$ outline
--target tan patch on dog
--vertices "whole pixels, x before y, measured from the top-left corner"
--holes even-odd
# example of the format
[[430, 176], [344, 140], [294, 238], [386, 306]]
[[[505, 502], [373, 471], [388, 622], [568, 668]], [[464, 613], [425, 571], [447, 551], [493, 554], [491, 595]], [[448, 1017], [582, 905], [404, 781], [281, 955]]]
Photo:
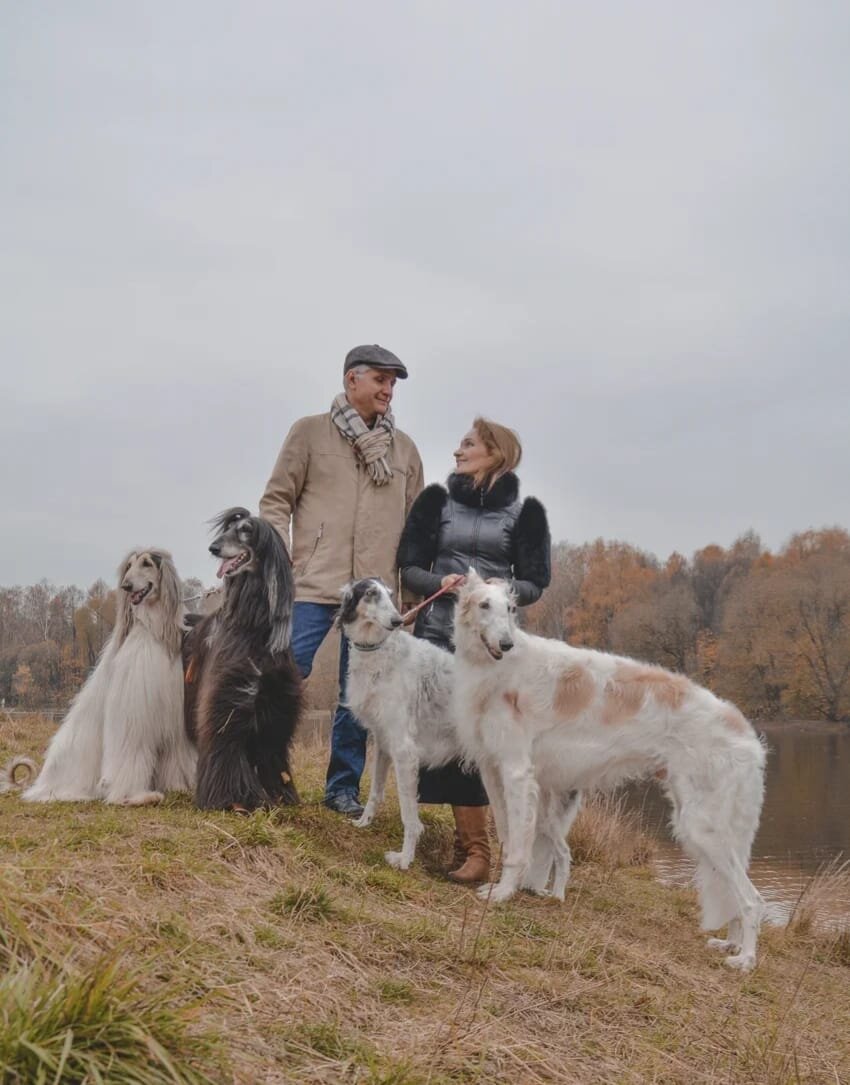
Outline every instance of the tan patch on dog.
[[519, 695], [518, 691], [506, 691], [503, 695], [503, 701], [507, 704], [516, 720], [520, 721], [522, 717], [522, 713], [519, 706]]
[[634, 718], [642, 709], [647, 689], [646, 684], [633, 678], [618, 677], [622, 668], [618, 668], [613, 678], [608, 681], [604, 688], [604, 700], [602, 716], [602, 723], [608, 725], [620, 724]]
[[721, 713], [721, 717], [725, 725], [733, 732], [739, 734], [746, 734], [749, 730], [749, 725], [746, 719], [743, 715], [734, 705], [728, 704], [724, 704]]
[[666, 767], [661, 767], [653, 774], [655, 779], [659, 781], [665, 781], [668, 777], [668, 771]]
[[630, 663], [618, 664], [612, 678], [606, 686], [606, 693], [611, 699], [610, 712], [606, 713], [605, 722], [624, 722], [628, 717], [637, 713], [643, 705], [648, 692], [658, 705], [674, 711], [680, 709], [690, 687], [688, 679], [683, 676], [670, 673], [662, 668]]
[[596, 689], [592, 676], [586, 668], [580, 665], [575, 665], [561, 673], [558, 677], [553, 698], [553, 707], [556, 714], [563, 719], [573, 719], [587, 709], [593, 700]]

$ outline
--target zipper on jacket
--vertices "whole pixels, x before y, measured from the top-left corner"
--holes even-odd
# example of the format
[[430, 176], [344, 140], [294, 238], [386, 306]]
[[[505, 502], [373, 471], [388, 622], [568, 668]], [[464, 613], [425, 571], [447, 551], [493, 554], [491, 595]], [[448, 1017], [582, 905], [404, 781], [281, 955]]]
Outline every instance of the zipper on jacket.
[[480, 526], [484, 508], [484, 491], [482, 487], [480, 494], [480, 508], [476, 515], [476, 519], [474, 527], [473, 536], [471, 560], [473, 568], [478, 572], [476, 563], [478, 539], [480, 532]]

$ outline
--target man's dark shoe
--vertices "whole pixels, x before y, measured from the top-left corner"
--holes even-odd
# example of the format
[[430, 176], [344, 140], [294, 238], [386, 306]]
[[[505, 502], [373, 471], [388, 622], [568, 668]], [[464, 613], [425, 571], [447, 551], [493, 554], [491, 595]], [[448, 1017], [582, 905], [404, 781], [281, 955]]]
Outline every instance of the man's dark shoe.
[[363, 814], [364, 808], [359, 802], [355, 796], [347, 793], [339, 793], [325, 799], [324, 804], [328, 809], [348, 817], [357, 818]]

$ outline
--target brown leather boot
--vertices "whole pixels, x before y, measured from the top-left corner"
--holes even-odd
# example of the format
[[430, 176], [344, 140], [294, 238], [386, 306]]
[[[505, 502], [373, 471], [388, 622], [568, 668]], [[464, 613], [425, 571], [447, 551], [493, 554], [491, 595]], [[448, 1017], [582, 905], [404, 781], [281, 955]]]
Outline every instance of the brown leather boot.
[[488, 881], [490, 873], [490, 848], [488, 830], [488, 806], [452, 806], [455, 819], [457, 838], [466, 858], [460, 868], [449, 872], [448, 876], [451, 880], [463, 884], [469, 884]]

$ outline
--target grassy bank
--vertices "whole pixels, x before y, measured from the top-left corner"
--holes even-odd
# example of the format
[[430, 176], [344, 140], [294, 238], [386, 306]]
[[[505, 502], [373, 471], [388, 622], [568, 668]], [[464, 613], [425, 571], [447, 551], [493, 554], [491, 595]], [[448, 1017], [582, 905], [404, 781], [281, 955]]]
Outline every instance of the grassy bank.
[[[301, 747], [296, 764], [305, 806], [247, 818], [197, 812], [186, 797], [172, 796], [164, 807], [129, 811], [93, 805], [29, 807], [13, 795], [0, 799], [0, 1078], [5, 1083], [95, 1082], [99, 1066], [108, 1085], [169, 1082], [262, 1083], [309, 1082], [420, 1085], [454, 1082], [771, 1083], [850, 1081], [850, 946], [840, 932], [825, 936], [803, 907], [792, 930], [765, 929], [760, 967], [748, 977], [731, 972], [703, 945], [692, 891], [661, 887], [653, 878], [641, 840], [611, 828], [610, 811], [600, 810], [577, 829], [579, 858], [565, 905], [524, 895], [504, 907], [489, 907], [439, 877], [452, 837], [444, 811], [429, 812], [421, 860], [405, 875], [387, 868], [381, 854], [401, 837], [395, 808], [362, 832], [319, 806], [324, 749]], [[0, 762], [15, 752], [40, 757], [53, 727], [38, 718], [0, 724]]]

